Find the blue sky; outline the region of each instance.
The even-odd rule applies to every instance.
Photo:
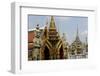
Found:
[[[76,36],[77,27],[78,25],[79,32],[79,36],[81,41],[84,42],[85,42],[86,36],[87,38],[88,28],[88,17],[84,17],[74,16],[54,16],[54,18],[57,30],[59,27],[60,36],[61,34],[61,37],[64,32],[66,34],[66,38],[70,45],[73,41],[74,41]],[[36,26],[38,23],[40,27],[44,27],[42,26],[46,25],[46,23],[47,21],[49,25],[50,21],[50,17],[52,16],[45,16],[33,15],[29,15],[28,18],[28,29],[32,29],[36,27]]]

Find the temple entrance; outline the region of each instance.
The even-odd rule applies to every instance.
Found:
[[[61,45],[60,52],[60,59],[63,59],[64,52],[63,51],[63,47]]]
[[[44,55],[44,60],[49,60],[50,58],[50,53],[48,48],[46,47],[45,46]]]

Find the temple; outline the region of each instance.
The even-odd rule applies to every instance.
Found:
[[[74,59],[86,58],[87,57],[86,54],[86,49],[87,43],[84,45],[81,41],[79,37],[79,32],[78,27],[77,25],[77,29],[75,41],[70,45],[69,55],[70,53],[69,58]]]
[[[83,45],[83,44],[80,39],[78,33],[79,35],[78,25],[77,28],[76,38],[75,41],[70,45],[68,44],[65,33],[64,32],[62,37],[61,37],[58,30],[57,29],[54,17],[52,15],[50,21],[49,25],[48,23],[48,21],[46,25],[43,29],[39,28],[39,24],[37,24],[36,29],[37,30],[33,30],[28,32],[28,60],[50,60],[61,59],[65,59],[80,58],[86,58],[87,51],[85,51],[85,52],[84,54],[84,50],[89,50],[86,48],[88,48],[88,44],[84,46]]]

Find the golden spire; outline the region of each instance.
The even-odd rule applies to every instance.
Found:
[[[52,29],[56,29],[54,18],[55,17],[51,16],[51,19],[49,28]]]

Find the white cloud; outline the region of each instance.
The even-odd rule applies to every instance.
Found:
[[[82,32],[81,33],[82,37],[84,35],[88,35],[88,31],[86,30]]]
[[[69,17],[57,17],[55,18],[61,21],[66,21],[70,19]]]

